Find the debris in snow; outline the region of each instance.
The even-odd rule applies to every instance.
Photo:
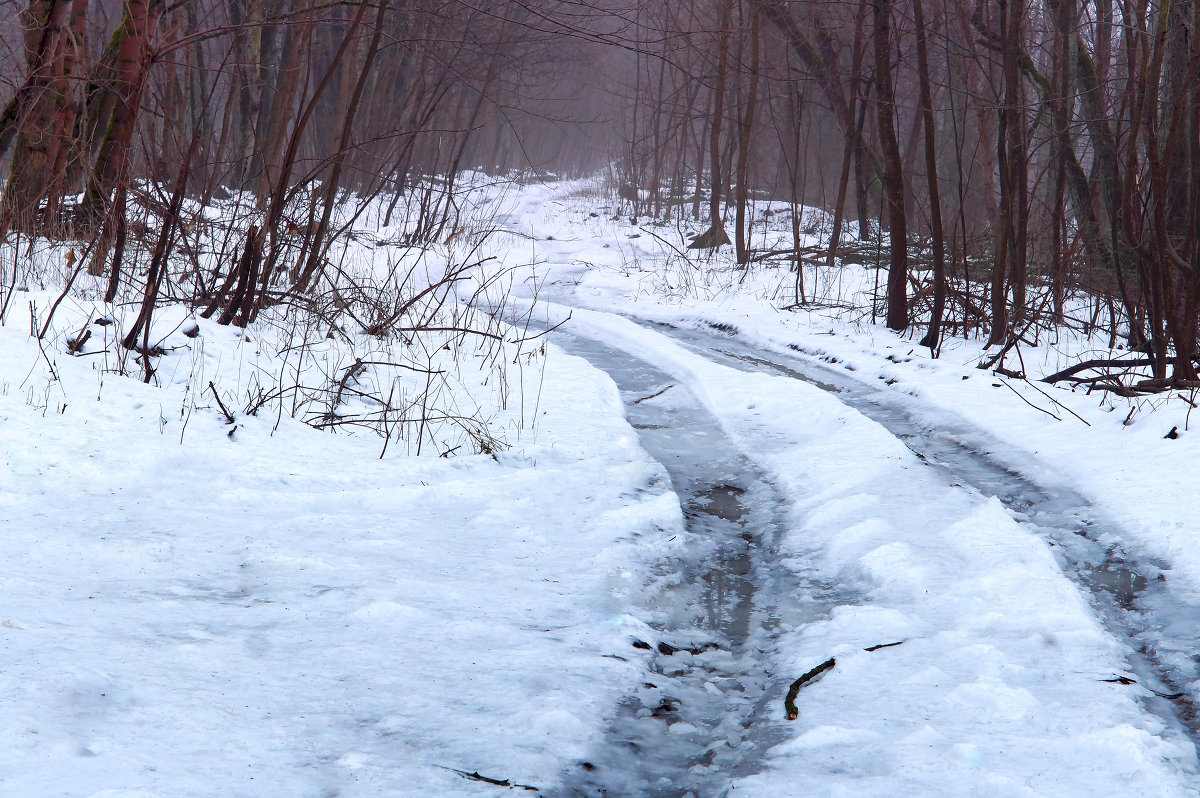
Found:
[[[687,248],[690,249],[705,249],[714,250],[723,245],[731,243],[723,228],[715,224],[706,231],[692,238]]]
[[[660,702],[658,706],[651,710],[652,717],[663,717],[678,711],[678,701],[673,699],[663,698]]]
[[[795,702],[798,693],[801,688],[815,680],[823,674],[836,666],[835,658],[830,658],[804,674],[792,683],[784,702],[786,714],[789,720],[796,720],[799,714]]]
[[[631,404],[636,405],[641,403],[658,397],[662,395],[675,386],[673,384],[669,384],[658,391],[652,394],[645,396],[633,401]]]
[[[91,337],[92,331],[85,328],[80,335],[67,339],[67,348],[68,354],[76,355],[79,354],[84,346]]]
[[[212,381],[210,379],[208,386],[212,394],[217,402],[220,409],[226,418],[229,425],[235,424],[235,420],[233,416],[225,406],[220,397]]]
[[[680,652],[685,652],[697,656],[707,651],[721,648],[718,643],[708,643],[700,646],[684,647],[677,647],[665,642],[659,642],[657,648],[660,654],[671,656]],[[642,641],[636,641],[633,646],[640,648],[644,646],[637,645]],[[650,648],[647,644],[646,648]]]
[[[896,642],[873,645],[864,649],[867,652],[873,652],[882,649],[902,645],[904,641],[898,641]]]
[[[469,772],[462,770],[441,766],[445,769],[458,774],[468,780],[476,781],[498,786],[503,786],[512,789],[519,789],[532,792],[540,792],[539,788],[533,786],[520,784],[511,781],[507,779],[497,779],[481,775],[477,772]]]

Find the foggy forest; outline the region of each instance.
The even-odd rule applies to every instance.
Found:
[[[1200,789],[1200,528],[1190,416],[1200,400],[1200,2],[1173,0],[18,0],[0,5],[0,413],[6,466],[0,479],[0,794],[36,797],[455,795],[654,796],[1186,796]]]

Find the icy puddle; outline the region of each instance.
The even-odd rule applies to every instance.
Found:
[[[897,398],[846,377],[834,369],[754,348],[723,330],[708,331],[641,322],[713,361],[736,369],[786,375],[838,394],[839,399],[885,427],[930,466],[943,472],[948,483],[968,486],[985,495],[997,497],[1021,522],[1032,525],[1054,550],[1065,573],[1088,589],[1093,607],[1108,629],[1132,642],[1127,661],[1134,678],[1153,693],[1146,708],[1170,722],[1183,724],[1195,744],[1200,741],[1200,597],[1172,585],[1168,565],[1134,551],[1092,511],[1086,499],[1070,490],[1044,487],[1000,463],[991,453],[991,443],[974,430],[956,428],[952,420],[939,419],[936,424],[904,408]]]
[[[687,540],[682,558],[657,564],[642,611],[657,634],[652,640],[631,639],[630,658],[644,658],[648,667],[642,687],[624,699],[608,726],[603,745],[565,777],[555,796],[722,796],[730,779],[757,771],[764,751],[774,743],[765,708],[782,700],[785,677],[774,674],[768,655],[772,631],[781,621],[793,626],[826,616],[836,597],[816,586],[796,584],[796,577],[774,563],[784,505],[777,491],[732,444],[690,391],[650,364],[590,339],[556,333],[555,343],[608,373],[620,388],[630,423],[638,430],[641,445],[666,468],[685,515]]]

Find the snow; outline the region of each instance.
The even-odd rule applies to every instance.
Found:
[[[192,318],[181,305],[159,312],[152,338],[167,347],[151,385],[116,373],[114,340],[126,309],[99,303],[85,277],[40,346],[27,332],[58,294],[54,289],[22,291],[0,331],[0,421],[5,469],[0,475],[0,793],[25,796],[508,795],[508,788],[462,777],[470,772],[550,791],[604,743],[615,708],[644,682],[649,662],[629,642],[656,639],[645,595],[687,537],[679,500],[625,418],[617,388],[600,370],[554,345],[486,351],[456,360],[432,337],[411,360],[402,346],[347,332],[344,340],[273,317],[243,333],[200,319],[198,338],[183,335]],[[1080,491],[1123,537],[1119,542],[1160,560],[1178,590],[1200,592],[1200,549],[1195,544],[1190,405],[1179,395],[1128,403],[978,371],[981,342],[948,339],[940,357],[839,307],[871,290],[872,274],[856,268],[807,275],[828,301],[822,308],[782,313],[794,276],[785,269],[701,269],[675,251],[687,228],[633,226],[595,195],[588,180],[516,188],[496,186],[475,213],[506,228],[470,244],[518,281],[510,304],[651,363],[687,388],[787,500],[778,558],[800,585],[829,585],[827,607],[802,589],[784,598],[776,624],[757,639],[775,679],[757,721],[765,730],[759,766],[735,777],[730,794],[772,796],[1188,796],[1200,789],[1195,747],[1179,724],[1157,712],[1148,687],[1113,680],[1130,674],[1130,641],[1105,626],[1085,591],[1065,575],[1047,540],[996,499],[949,481],[884,428],[828,393],[796,379],[724,366],[619,313],[693,329],[719,324],[764,352],[829,365],[982,447],[1041,485]],[[392,390],[413,407],[447,401],[479,424],[390,436],[388,419],[370,415]],[[1031,378],[1067,365],[1095,342],[1066,336],[1020,351]],[[331,409],[317,387],[335,382],[357,358],[391,362],[363,373],[360,394]],[[837,665],[797,693],[798,720],[784,719],[782,698],[795,678],[832,657]],[[97,316],[115,318],[77,358],[65,355],[65,340]],[[363,245],[357,268],[403,270],[415,265]],[[326,412],[363,421],[330,433],[304,425]],[[292,383],[291,394],[250,414],[257,390]],[[431,392],[413,365],[447,375]],[[699,726],[675,722],[670,735],[695,736]],[[305,357],[286,354],[296,336],[308,343]],[[235,430],[215,404],[216,392],[235,415]]]
[[[0,369],[9,385],[0,400],[3,441],[0,642],[0,791],[13,796],[420,795],[505,792],[465,781],[446,767],[534,784],[553,783],[565,760],[584,755],[606,712],[634,676],[631,664],[603,656],[628,647],[627,591],[622,573],[643,560],[642,539],[679,526],[679,511],[625,421],[612,383],[578,359],[553,352],[542,376],[538,439],[496,456],[379,458],[379,441],[321,433],[292,420],[240,414],[233,438],[216,407],[197,409],[182,432],[180,392],[94,371],[88,360],[55,356],[58,381],[43,389],[30,377],[34,397],[48,390],[52,405],[44,415],[18,382],[45,365],[35,344],[11,326],[3,330]],[[201,321],[206,352],[235,358],[229,330]]]

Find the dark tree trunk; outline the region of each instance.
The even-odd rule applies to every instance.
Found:
[[[707,234],[714,249],[727,241],[723,226],[722,211],[722,189],[724,181],[721,153],[722,135],[728,65],[728,51],[732,22],[732,13],[734,0],[726,0],[723,7],[718,46],[718,64],[715,78],[713,110],[709,136],[710,186],[711,193],[709,206],[710,228]]]
[[[751,146],[751,138],[755,118],[759,79],[759,10],[757,4],[752,3],[750,7],[750,53],[748,94],[739,129],[738,142],[738,165],[735,234],[737,262],[742,265],[749,264],[750,252],[747,240],[746,218],[749,187],[749,165]]]
[[[901,331],[908,327],[907,286],[908,273],[907,228],[904,201],[904,187],[901,157],[894,122],[895,107],[891,60],[891,0],[873,0],[874,22],[874,40],[878,126],[884,166],[883,172],[884,192],[887,206],[890,242],[890,256],[887,289],[887,305],[886,324],[890,329]]]
[[[921,343],[929,348],[936,354],[940,346],[942,321],[945,310],[946,294],[946,275],[943,228],[936,153],[936,131],[930,82],[925,22],[922,4],[922,0],[912,0],[916,31],[919,90],[922,122],[924,130],[924,150],[928,192],[934,273],[934,297],[929,328]]]

